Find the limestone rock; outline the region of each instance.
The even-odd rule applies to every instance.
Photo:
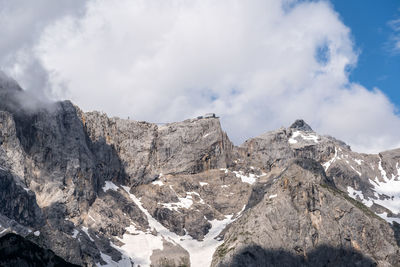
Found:
[[[344,259],[352,266],[399,266],[398,242],[400,234],[400,209],[396,204],[400,199],[400,150],[386,151],[374,156],[354,152],[343,142],[332,137],[320,135],[302,120],[296,121],[292,126],[265,133],[249,140],[240,146],[234,146],[222,129],[218,118],[198,118],[162,125],[110,117],[98,112],[84,112],[70,102],[45,103],[22,90],[16,82],[0,73],[0,202],[0,237],[13,232],[44,249],[49,249],[69,263],[85,266],[111,265],[172,266],[208,266],[213,261],[214,266],[263,266],[267,264],[289,266],[345,265]]]
[[[321,165],[314,161],[301,159],[293,161],[282,173],[275,178],[270,186],[266,191],[262,200],[251,209],[247,210],[240,219],[233,223],[225,235],[224,244],[219,247],[214,255],[213,266],[248,266],[268,266],[278,264],[284,266],[346,266],[351,262],[350,266],[398,266],[400,262],[400,257],[393,231],[386,222],[374,214],[366,207],[350,198],[344,193],[334,187],[333,181],[326,177]]]

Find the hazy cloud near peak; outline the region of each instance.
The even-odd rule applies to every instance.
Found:
[[[332,135],[345,141],[358,151],[373,152],[399,146],[400,119],[395,113],[395,108],[388,98],[377,89],[370,91],[358,84],[351,83],[348,79],[348,71],[356,64],[357,56],[349,29],[342,23],[330,4],[325,1],[252,0],[248,1],[230,0],[213,1],[209,0],[92,0],[72,8],[67,12],[61,12],[45,21],[42,28],[29,41],[26,52],[39,66],[21,70],[23,60],[7,61],[8,73],[20,69],[17,79],[28,80],[33,77],[29,84],[44,78],[50,93],[55,99],[71,99],[85,110],[102,110],[112,115],[156,122],[163,122],[181,120],[208,112],[216,112],[221,118],[224,129],[237,144],[248,138],[293,122],[296,118],[304,118],[318,132]],[[31,69],[43,71],[44,75],[36,74]]]
[[[53,23],[61,17],[74,14],[83,14],[85,1],[75,0],[37,0],[33,1],[25,0],[0,0],[0,35],[3,39],[0,43],[0,68],[16,79],[25,88],[42,98],[46,98],[49,89],[48,78],[48,70],[44,69],[39,59],[36,55],[33,50],[45,28]]]

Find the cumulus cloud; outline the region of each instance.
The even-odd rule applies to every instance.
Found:
[[[298,118],[303,118],[319,132],[332,135],[347,142],[357,151],[372,152],[399,146],[400,120],[393,105],[388,98],[377,89],[369,90],[348,80],[349,71],[356,65],[357,57],[349,28],[342,23],[331,5],[327,1],[261,0],[240,1],[236,0],[91,0],[86,3],[85,12],[64,14],[57,20],[47,25],[31,49],[47,76],[53,97],[57,99],[71,99],[85,110],[102,110],[112,115],[156,122],[165,122],[181,120],[208,112],[215,112],[220,116],[224,128],[236,144],[269,130],[288,125]]]

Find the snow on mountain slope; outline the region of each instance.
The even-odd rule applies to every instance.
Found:
[[[340,165],[346,167],[348,172],[353,172],[353,180],[351,181],[352,185],[347,185],[346,191],[350,197],[360,201],[369,208],[373,208],[373,204],[378,205],[388,210],[375,209],[375,213],[391,223],[394,221],[400,221],[400,172],[399,161],[396,159],[387,159],[387,166],[393,165],[394,167],[389,170],[390,174],[384,169],[381,156],[356,155],[354,152],[346,151],[340,148],[335,147],[335,152],[332,158],[326,162],[322,164],[327,172],[333,164]],[[355,158],[360,156],[365,158],[363,159]]]
[[[191,266],[196,267],[208,266],[211,264],[212,256],[215,250],[223,241],[216,239],[222,230],[240,216],[241,212],[235,215],[227,215],[224,220],[214,220],[210,221],[212,226],[210,230],[201,242],[188,235],[183,236],[179,236],[166,228],[150,215],[148,211],[143,206],[140,200],[134,194],[130,193],[129,187],[121,186],[129,195],[132,200],[146,216],[149,223],[149,229],[145,232],[138,230],[132,225],[126,228],[127,231],[120,240],[125,245],[119,246],[114,244],[113,247],[119,249],[123,254],[123,259],[118,262],[112,261],[110,257],[103,254],[103,259],[109,264],[105,266],[131,266],[131,261],[134,262],[134,266],[150,266],[151,262],[150,258],[154,250],[159,249],[163,249],[163,239],[179,245],[189,252],[190,258]]]
[[[317,134],[313,133],[306,132],[300,131],[294,131],[288,141],[289,141],[290,144],[294,144],[298,143],[298,137],[302,138],[303,140],[312,141],[316,143],[318,143],[320,138],[319,137]]]

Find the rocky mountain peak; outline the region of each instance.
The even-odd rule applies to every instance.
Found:
[[[288,128],[302,131],[310,132],[313,132],[313,130],[303,119],[299,119],[297,120]]]
[[[232,144],[216,118],[204,116],[164,125],[110,117],[100,112],[84,112],[68,101],[53,103],[51,108],[38,108],[26,110],[29,94],[24,91],[6,89],[10,96],[21,95],[20,98],[2,97],[0,89],[0,204],[0,238],[11,231],[24,238],[14,248],[32,253],[38,250],[24,239],[51,250],[67,262],[83,266],[260,266],[272,265],[293,266],[400,266],[400,226],[400,210],[397,204],[400,198],[400,149],[374,155],[358,154],[336,139],[316,133],[302,120],[298,120],[288,128],[278,129],[248,140],[239,147]]]

